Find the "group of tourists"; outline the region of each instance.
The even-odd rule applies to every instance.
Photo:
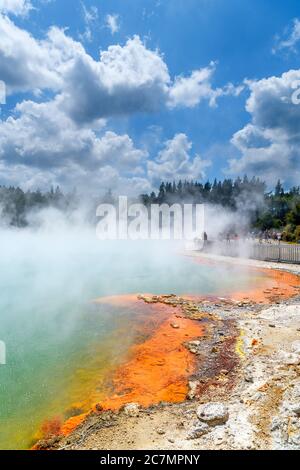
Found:
[[[233,231],[228,231],[219,233],[217,237],[211,237],[210,241],[217,241],[221,243],[225,242],[229,244],[239,242],[239,241],[252,243],[256,242],[269,244],[280,243],[282,239],[282,235],[280,232],[272,230],[265,230],[267,231],[255,232],[246,232],[240,233]],[[204,243],[204,245],[209,243],[209,239],[207,232],[203,232],[201,239]]]

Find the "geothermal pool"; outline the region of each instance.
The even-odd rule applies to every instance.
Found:
[[[0,340],[6,342],[7,354],[7,364],[0,367],[0,449],[28,449],[47,427],[49,419],[54,427],[56,421],[62,421],[84,412],[107,395],[114,370],[124,361],[130,345],[144,340],[149,332],[143,332],[141,319],[145,313],[142,308],[133,308],[129,305],[90,302],[99,297],[141,293],[164,294],[223,294],[256,286],[259,280],[258,275],[243,268],[199,264],[192,259],[179,255],[177,245],[173,246],[168,243],[140,242],[100,242],[87,232],[76,234],[39,234],[4,232],[0,234],[1,259],[0,272]]]

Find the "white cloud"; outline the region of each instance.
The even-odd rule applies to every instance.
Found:
[[[28,32],[17,27],[9,18],[0,16],[0,77],[6,84],[8,93],[20,92],[50,89],[62,93],[64,106],[73,118],[79,121],[91,121],[100,117],[141,112],[156,111],[165,105],[167,96],[170,79],[167,66],[158,52],[147,49],[138,36],[129,39],[123,47],[119,45],[110,46],[107,50],[101,52],[99,61],[95,61],[85,50],[81,43],[75,41],[66,35],[64,31],[54,27],[49,30],[44,40],[37,40]]]
[[[115,45],[109,47],[107,51],[101,52],[100,61],[96,62],[86,54],[79,54],[70,66],[64,77],[64,107],[74,120],[84,122],[103,117],[141,112],[149,112],[158,111],[165,103],[170,79],[167,67],[160,55],[156,52],[147,49],[138,36],[128,40],[125,46]]]
[[[230,85],[215,89],[211,85],[215,64],[194,72],[188,78],[178,77],[173,84],[166,62],[158,50],[150,50],[138,36],[128,39],[124,45],[116,44],[101,52],[98,61],[89,55],[81,43],[68,36],[65,31],[55,27],[50,28],[44,39],[36,39],[28,32],[18,27],[6,15],[0,15],[0,77],[6,84],[8,94],[23,92],[37,93],[42,102],[37,103],[29,99],[17,105],[10,117],[0,123],[0,182],[6,182],[8,177],[28,185],[59,183],[67,186],[78,185],[87,185],[92,188],[98,183],[114,187],[147,190],[161,179],[174,179],[178,173],[182,179],[201,178],[209,162],[197,155],[190,156],[191,144],[185,134],[178,134],[171,140],[167,142],[155,161],[149,161],[147,152],[136,147],[128,135],[118,135],[104,127],[107,123],[103,120],[115,116],[158,111],[179,106],[193,107],[205,99],[213,106],[218,96],[237,93],[237,89]],[[49,90],[54,93],[54,97],[46,101],[43,92]],[[86,10],[87,21],[95,19],[90,10]]]
[[[300,168],[300,105],[294,104],[292,98],[296,83],[300,88],[300,70],[291,70],[278,77],[272,77],[247,83],[251,92],[245,108],[251,115],[251,122],[233,136],[232,143],[241,153],[241,158],[230,160],[229,172],[235,174],[242,174],[246,173],[260,176],[272,185],[279,178],[293,184],[299,184]]]
[[[115,14],[108,14],[106,17],[106,26],[110,29],[112,36],[120,30],[119,19],[119,15]]]
[[[86,7],[84,3],[82,2],[83,13],[84,15],[84,20],[86,24],[89,24],[97,20],[98,18],[98,10],[96,6],[91,6],[90,8]]]
[[[55,27],[50,29],[45,40],[38,41],[28,32],[18,27],[8,18],[0,15],[0,77],[6,83],[7,93],[34,91],[37,89],[51,89],[55,91],[62,90],[64,81],[63,78],[74,57],[84,53],[84,49],[81,45],[65,35],[63,31]]]
[[[80,35],[80,38],[89,42],[92,41],[92,31],[95,24],[98,20],[99,16],[98,12],[98,8],[96,6],[92,6],[89,8],[82,2],[83,17],[85,25],[85,29],[84,33]]]
[[[172,83],[167,66],[159,52],[149,50],[137,35],[133,38],[128,40],[124,46],[116,45],[111,46],[100,54],[100,61],[96,62],[86,54],[79,54],[70,67],[64,78],[64,104],[65,108],[72,118],[80,122],[116,115],[128,115],[139,112],[155,112],[167,107],[174,108],[178,106],[193,107],[199,104],[203,100],[208,100],[210,105],[214,106],[218,97],[225,95],[238,95],[243,87],[235,88],[231,83],[222,88],[213,89],[210,81],[215,70],[214,64],[195,72],[188,78],[179,77]]]
[[[111,187],[118,191],[125,191],[134,195],[149,191],[163,180],[186,179],[198,179],[204,177],[206,168],[210,165],[209,161],[201,159],[199,155],[191,155],[192,145],[185,134],[178,134],[172,139],[164,143],[163,148],[154,161],[149,160],[148,152],[137,147],[127,134],[119,135],[104,128],[104,122],[98,121],[97,130],[84,126],[77,126],[60,108],[59,98],[45,103],[35,103],[31,101],[25,101],[16,107],[14,115],[0,122],[0,184],[19,184],[25,188],[42,187],[59,184],[68,188],[75,186],[91,191]]]
[[[189,107],[194,107],[203,99],[207,99],[212,100],[215,92],[211,87],[210,81],[214,71],[214,64],[211,64],[210,66],[193,72],[190,77],[176,77],[174,84],[170,91],[170,107],[175,107],[179,105],[183,105]]]
[[[169,98],[169,105],[172,109],[177,106],[183,106],[192,108],[198,105],[201,101],[205,100],[209,101],[210,106],[215,106],[217,98],[223,95],[237,95],[242,91],[243,87],[235,87],[230,83],[226,87],[213,89],[212,86],[211,81],[217,65],[213,61],[209,66],[192,72],[192,74],[188,77],[176,77],[173,85],[170,89]]]
[[[277,39],[277,43],[273,49],[272,53],[275,53],[282,50],[287,50],[291,51],[296,52],[296,47],[300,40],[300,23],[299,19],[295,18],[293,21],[293,24],[291,28],[288,28],[288,32],[285,38],[286,39],[278,38]]]
[[[230,84],[222,88],[212,88],[211,81],[215,68],[215,64],[193,72],[190,77],[177,77],[173,84],[169,73],[168,68],[161,54],[156,50],[149,50],[137,35],[131,38],[122,46],[118,44],[110,46],[106,51],[102,51],[98,61],[91,57],[80,43],[68,36],[63,30],[53,27],[49,30],[45,39],[37,40],[28,32],[18,27],[8,17],[0,16],[0,76],[7,86],[8,93],[43,90],[50,89],[62,95],[61,103],[72,118],[79,122],[91,122],[95,119],[117,115],[128,115],[140,112],[155,112],[167,107],[185,106],[192,107],[207,99],[212,107],[219,96],[237,93],[241,90]],[[86,11],[87,18],[94,18],[93,14]]]
[[[155,185],[159,184],[162,180],[167,181],[180,180],[202,179],[205,175],[206,168],[210,166],[211,163],[207,160],[202,160],[199,155],[191,156],[190,152],[192,148],[192,144],[186,135],[182,133],[176,134],[172,140],[168,140],[164,145],[164,149],[159,153],[157,159],[154,161],[149,161],[147,165],[149,178]]]
[[[27,15],[29,11],[33,8],[30,0],[0,0],[0,13],[8,14],[12,14],[16,16],[23,16]]]
[[[98,131],[83,126],[79,127],[60,110],[58,99],[49,102],[37,104],[31,101],[26,101],[16,107],[15,113],[17,117],[10,117],[4,121],[0,121],[0,161],[2,170],[0,174],[1,182],[5,181],[5,173],[14,179],[12,174],[19,173],[20,185],[29,177],[31,184],[36,186],[44,173],[47,186],[51,180],[68,186],[77,185],[85,185],[95,188],[97,181],[102,184],[114,179],[117,186],[132,178],[140,185],[144,175],[143,167],[148,156],[146,152],[135,147],[133,142],[128,135],[118,135],[114,132],[101,130],[101,122],[98,122]]]
[[[113,189],[116,193],[132,195],[138,195],[151,190],[151,186],[146,178],[131,176],[129,177],[121,175],[118,170],[109,165],[105,166],[93,171],[88,171],[81,166],[70,162],[64,167],[45,169],[19,164],[8,165],[7,162],[0,161],[0,180],[1,184],[9,186],[10,185],[21,186],[24,190],[35,189],[39,188],[44,190],[52,185],[55,186],[59,185],[66,190],[71,190],[75,187],[84,191],[84,194],[98,194],[109,189]]]

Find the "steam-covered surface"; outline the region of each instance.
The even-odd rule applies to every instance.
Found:
[[[137,331],[135,325],[141,312],[118,306],[96,305],[89,301],[102,296],[149,292],[156,294],[195,294],[224,293],[253,286],[257,283],[257,274],[240,267],[209,265],[202,265],[177,254],[181,246],[167,242],[101,242],[96,239],[94,232],[62,229],[57,231],[22,232],[2,231],[0,235],[1,258],[0,279],[0,339],[7,345],[7,365],[0,368],[0,388],[1,392],[0,409],[1,424],[0,431],[0,448],[27,448],[44,421],[56,416],[63,420],[74,414],[84,411],[104,395],[111,372],[120,362],[131,344],[136,341]],[[122,342],[117,334],[122,330]]]

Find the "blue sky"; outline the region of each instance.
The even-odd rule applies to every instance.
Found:
[[[295,0],[5,0],[0,0],[0,79],[5,83],[7,92],[6,104],[2,104],[0,119],[0,184],[19,184],[26,188],[54,184],[94,188],[111,186],[119,191],[142,192],[157,186],[161,179],[197,179],[233,177],[245,174],[261,176],[271,186],[279,177],[288,185],[299,183],[300,106],[291,99],[300,77],[299,63],[300,41],[300,4]]]

